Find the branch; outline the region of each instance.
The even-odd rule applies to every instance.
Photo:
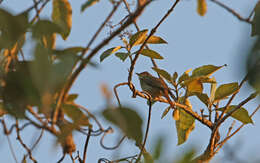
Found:
[[[29,147],[27,147],[27,145],[23,142],[21,137],[20,136],[20,132],[18,124],[19,126],[18,121],[17,119],[16,121],[16,127],[17,139],[23,147],[27,152],[29,156],[30,159],[35,163],[37,163],[37,161],[33,158],[31,150],[30,151]]]
[[[216,0],[211,0],[212,2],[220,6],[225,9],[236,17],[241,21],[251,24],[254,22],[250,21],[251,15],[251,13],[248,18],[244,18],[234,10],[224,4],[223,3]]]
[[[132,24],[135,19],[141,14],[143,10],[147,5],[151,3],[152,0],[148,0],[146,4],[138,8],[137,9],[127,20],[124,24],[115,31],[107,38],[95,47],[92,51],[86,58],[82,59],[82,61],[78,68],[73,72],[68,81],[65,85],[61,92],[57,105],[54,112],[53,120],[53,124],[55,124],[57,120],[58,112],[62,102],[66,95],[81,72],[87,65],[92,58],[93,57],[97,54],[98,51],[106,45],[116,36],[127,27],[131,24]]]
[[[242,129],[245,125],[246,124],[242,124],[239,128],[236,129],[233,133],[229,135],[223,140],[219,143],[218,144],[218,149],[214,152],[217,153],[227,141],[237,133],[239,133],[237,132],[241,130],[239,129]],[[258,106],[250,116],[251,117],[253,117],[256,112],[260,109],[260,105],[258,105]]]
[[[174,105],[181,108],[182,109],[187,113],[191,115],[193,117],[199,121],[203,124],[210,128],[211,130],[213,127],[213,123],[210,121],[206,119],[201,117],[200,115],[193,111],[189,109],[189,107],[185,105],[178,103],[177,103],[173,101]],[[137,95],[143,98],[148,99],[150,98],[146,95],[136,90],[135,93]],[[166,103],[169,103],[168,100],[167,100],[163,98],[156,98],[152,100],[162,102]]]

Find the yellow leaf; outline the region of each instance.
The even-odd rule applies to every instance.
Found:
[[[194,79],[196,80],[191,81],[187,86],[188,91],[191,92],[195,92],[202,93],[203,89],[203,86],[199,79]]]
[[[62,30],[62,37],[65,41],[66,40],[70,33],[72,24],[72,9],[70,4],[68,0],[53,0],[53,5],[52,18],[53,22],[60,26]]]
[[[204,16],[205,15],[207,11],[207,7],[206,0],[196,0],[198,1],[197,6],[197,11],[200,16]]]
[[[178,120],[175,121],[177,131],[178,141],[178,145],[182,144],[188,139],[189,135],[191,132],[195,127],[195,120],[191,115],[187,113],[182,109],[179,107],[176,108],[179,110],[179,115]],[[181,97],[179,102],[182,103],[183,103],[188,106],[189,106],[189,109],[192,109],[192,106],[187,98],[184,103],[184,97]],[[172,115],[175,116],[176,116],[177,115]],[[175,118],[177,117],[173,117]]]

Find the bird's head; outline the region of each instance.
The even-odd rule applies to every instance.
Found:
[[[151,76],[151,74],[146,71],[139,73],[135,73],[140,77],[138,78],[148,77],[146,76]]]

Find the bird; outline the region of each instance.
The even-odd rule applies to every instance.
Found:
[[[135,73],[138,75],[140,83],[142,90],[150,95],[153,99],[156,98],[163,96],[167,98],[168,94],[170,91],[168,87],[164,81],[162,79],[152,76],[149,72],[145,71],[140,73]]]

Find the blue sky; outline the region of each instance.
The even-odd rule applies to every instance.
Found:
[[[169,72],[177,71],[180,75],[187,69],[209,64],[220,65],[227,64],[228,66],[220,70],[213,75],[220,83],[239,82],[245,74],[245,61],[247,52],[254,39],[250,37],[251,27],[246,23],[242,22],[222,8],[207,0],[208,8],[208,13],[203,17],[199,16],[196,11],[196,1],[186,0],[182,0],[177,6],[175,10],[159,28],[155,35],[159,36],[165,39],[169,43],[166,45],[154,45],[150,47],[160,53],[166,59],[157,61],[160,68],[166,69]],[[105,83],[112,89],[118,83],[127,81],[127,74],[129,66],[129,61],[123,62],[112,56],[97,66],[98,68],[87,67],[82,73],[75,84],[71,92],[75,93],[79,93],[78,103],[85,106],[92,112],[99,114],[105,106],[105,101],[100,92],[100,84]],[[175,123],[169,114],[162,121],[160,118],[163,111],[168,105],[156,103],[153,108],[151,126],[146,149],[151,150],[153,144],[158,137],[162,134],[166,138],[164,157],[170,160],[179,156],[187,149],[194,146],[198,148],[198,154],[204,150],[208,142],[210,132],[203,126],[197,123],[195,130],[191,134],[187,142],[180,146],[177,146],[177,138],[176,134]],[[73,22],[71,34],[65,43],[60,37],[58,40],[57,47],[73,46],[85,46],[95,32],[97,27],[101,24],[112,7],[107,1],[102,0],[97,4],[87,9],[84,13],[80,13],[80,6],[84,1],[74,1],[70,0],[73,10]],[[256,153],[249,151],[259,151],[260,144],[258,136],[260,127],[259,112],[253,119],[255,123],[245,127],[228,143],[233,144],[240,143],[241,147],[237,153],[242,159],[249,156],[254,160]],[[152,3],[144,12],[137,22],[141,29],[151,29],[167,11],[174,1],[170,0],[157,0]],[[32,153],[39,162],[55,162],[61,157],[62,153],[59,147],[55,148],[55,138],[46,132],[38,148]],[[126,105],[132,106],[144,118],[144,122],[146,122],[148,110],[145,100],[140,98],[131,99],[131,93],[128,88],[122,86],[119,90],[121,102]],[[94,137],[90,139],[87,162],[97,162],[97,158],[104,157],[110,158],[117,153],[104,150],[100,147],[99,142],[100,137]],[[232,0],[225,1],[221,0],[226,4],[246,18],[253,9],[256,1]],[[6,7],[17,13],[32,5],[33,1],[29,0],[20,1],[10,0],[6,0],[0,6]],[[2,162],[14,162],[9,150],[6,137],[1,134],[0,139],[1,145],[0,150]],[[141,56],[137,62],[135,72],[149,71],[154,74],[149,58]],[[134,142],[127,140],[119,150],[121,155],[132,155],[139,151],[134,145]],[[29,145],[37,133],[33,128],[29,128],[21,133],[26,141]],[[104,50],[122,43],[116,37],[93,58],[98,64],[100,55]],[[234,104],[247,96],[252,90],[247,84],[242,89],[238,97],[234,100]],[[10,135],[16,152],[17,158],[21,159],[24,151],[16,142],[15,135]],[[112,19],[115,25],[122,17],[127,15],[127,11],[122,6]],[[77,147],[82,151],[85,139],[86,138],[75,133]],[[118,138],[118,129],[115,134],[108,136],[106,143],[112,146]],[[92,47],[109,35],[109,28],[106,27]],[[51,2],[43,11],[41,18],[49,17],[51,10]],[[255,109],[259,101],[254,101],[245,106],[251,112]],[[193,108],[199,110],[202,106],[197,100],[192,100]],[[221,150],[214,160],[215,162],[219,162],[224,153]],[[31,44],[27,44],[23,51],[30,53],[32,48]],[[140,89],[139,83],[135,75],[132,82]],[[233,122],[228,119],[226,128]],[[135,32],[134,25],[128,28]],[[63,162],[70,162],[69,156]],[[108,127],[111,124],[105,124],[106,122],[102,120],[104,125]],[[239,122],[235,124],[238,126]]]

